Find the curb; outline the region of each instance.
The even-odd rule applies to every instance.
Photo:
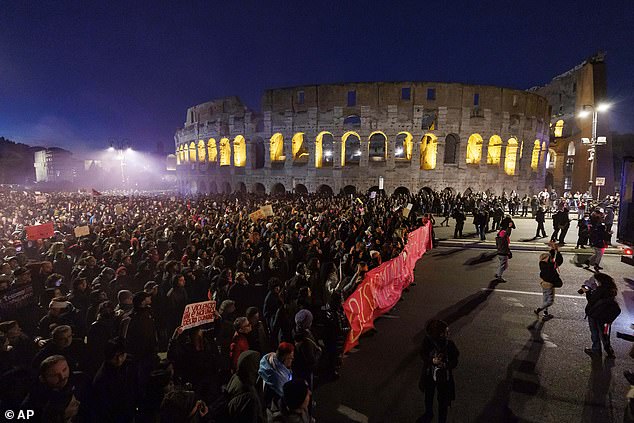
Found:
[[[484,249],[495,249],[497,248],[494,241],[481,241],[475,240],[471,241],[461,240],[444,240],[438,240],[438,247],[461,247],[465,249],[473,248]],[[511,250],[522,251],[549,251],[549,249],[545,243],[537,242],[525,242],[517,241],[512,243],[511,244]],[[592,248],[588,247],[585,249],[576,249],[573,247],[564,246],[559,248],[560,252],[565,253],[585,254],[589,256],[593,254]],[[615,247],[610,247],[605,250],[604,255],[622,255],[622,249]]]

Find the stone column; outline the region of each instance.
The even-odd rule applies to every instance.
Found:
[[[387,138],[386,155],[386,166],[389,171],[395,169],[395,152],[397,136],[396,133],[392,133],[386,134]]]
[[[269,169],[271,168],[270,149],[270,139],[272,135],[269,131],[263,141],[264,147],[264,168]]]
[[[420,154],[421,148],[421,144],[422,136],[419,140],[415,135],[412,139],[413,146],[412,149],[412,157],[410,163],[410,170],[413,172],[419,172],[421,165]]]
[[[246,158],[245,169],[249,170],[254,169],[255,165],[255,145],[252,139],[249,137],[250,138],[245,138],[246,152]]]
[[[333,169],[340,169],[342,160],[342,140],[341,138],[343,134],[333,133],[333,142],[334,146],[333,151]]]
[[[359,167],[368,167],[369,161],[369,143],[368,134],[362,134],[364,135],[359,134],[361,138],[360,141],[361,156],[359,164]]]
[[[304,137],[303,144],[304,148],[308,151],[308,163],[307,165],[309,169],[314,169],[316,162],[315,156],[316,146],[316,134],[312,133],[304,133]]]

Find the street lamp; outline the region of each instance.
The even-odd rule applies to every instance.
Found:
[[[589,192],[591,196],[593,195],[592,188],[594,181],[596,154],[596,146],[606,144],[606,137],[597,137],[597,133],[598,113],[607,111],[610,107],[610,105],[606,103],[601,103],[595,106],[593,105],[583,105],[582,110],[578,113],[578,117],[585,118],[592,114],[592,129],[591,138],[582,138],[582,143],[589,146],[588,153],[589,151],[589,161],[591,161],[590,167],[589,188]],[[599,195],[599,190],[597,193],[597,198]]]
[[[107,148],[108,152],[112,153],[116,152],[116,157],[120,162],[122,183],[125,185],[127,181],[126,168],[126,154],[130,153],[134,150],[129,146],[129,141],[126,139],[120,141],[110,140],[110,145],[108,149]]]

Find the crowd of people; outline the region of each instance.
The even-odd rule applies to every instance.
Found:
[[[430,199],[426,195],[296,196],[291,194],[274,198],[243,194],[186,198],[161,195],[117,196],[9,191],[0,193],[0,258],[0,401],[4,409],[31,409],[39,421],[155,422],[160,421],[308,422],[313,416],[314,400],[310,393],[318,382],[338,376],[349,325],[342,305],[370,269],[398,255],[404,247],[408,232],[421,225],[421,215]],[[215,300],[215,321],[186,329],[180,323],[187,304]],[[54,224],[53,236],[37,239],[27,235],[29,227],[49,222]],[[272,205],[273,216],[255,217],[251,214],[265,204]],[[88,226],[90,234],[75,236],[76,230]],[[411,213],[402,213],[410,202]]]

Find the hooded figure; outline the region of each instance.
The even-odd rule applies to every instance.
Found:
[[[228,405],[228,412],[232,422],[240,423],[243,422],[260,422],[264,423],[266,420],[263,408],[255,385],[257,380],[260,357],[259,352],[248,350],[241,354],[238,360],[236,373],[231,378],[227,386],[227,391],[230,399]]]

